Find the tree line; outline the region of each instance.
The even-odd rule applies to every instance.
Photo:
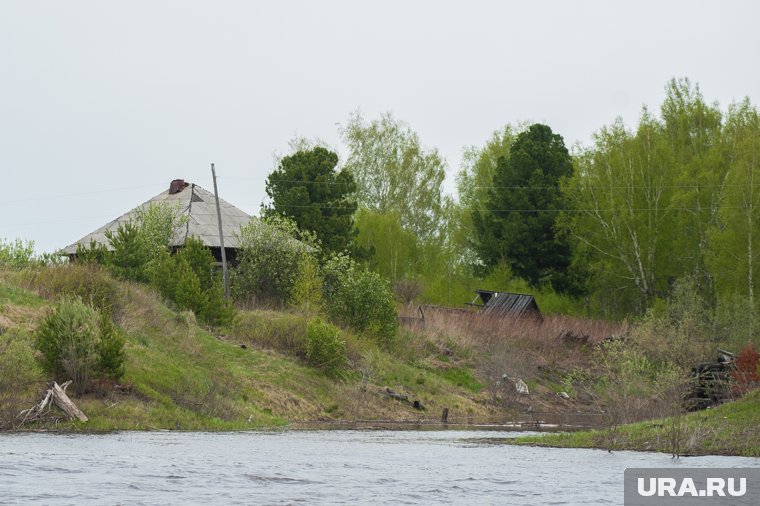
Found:
[[[757,280],[758,214],[760,192],[756,192],[760,126],[756,107],[747,98],[724,109],[706,100],[698,87],[685,78],[667,82],[665,99],[656,113],[644,107],[636,125],[630,128],[619,119],[595,132],[592,144],[569,151],[561,135],[545,124],[509,125],[493,133],[482,146],[465,149],[455,197],[443,192],[447,163],[436,149],[425,147],[412,127],[388,113],[370,121],[355,112],[339,130],[346,154],[341,164],[337,151],[319,141],[301,139],[293,143],[293,152],[281,158],[265,184],[269,201],[263,208],[263,215],[285,217],[316,236],[325,252],[345,252],[400,288],[414,286],[422,301],[458,305],[467,300],[475,287],[503,290],[530,290],[541,295],[549,310],[613,317],[642,313],[667,298],[678,280],[689,278],[701,295],[713,305],[741,306],[747,316],[756,313],[754,286]]]

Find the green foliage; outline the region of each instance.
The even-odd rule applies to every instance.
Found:
[[[34,356],[34,350],[27,340],[17,336],[5,335],[0,335],[0,429],[14,429],[20,421],[17,417],[20,411],[32,405],[37,391],[36,387],[42,383],[43,379],[42,372]]]
[[[312,232],[317,236],[326,252],[338,252],[347,251],[352,248],[352,241],[356,233],[353,222],[353,215],[357,207],[355,198],[356,184],[352,175],[348,170],[335,171],[339,155],[318,146],[308,150],[300,150],[281,159],[278,168],[269,175],[266,185],[266,193],[272,200],[271,206],[264,208],[265,216],[279,215],[293,220],[300,230]]]
[[[176,284],[170,298],[181,309],[190,309],[198,316],[203,318],[208,302],[208,298],[201,287],[200,281],[188,262],[184,258],[176,257],[174,272],[176,279]]]
[[[355,177],[358,189],[357,197],[360,206],[381,214],[397,212],[403,226],[421,240],[434,236],[439,229],[443,205],[441,186],[445,177],[445,162],[436,150],[425,150],[421,145],[417,134],[406,124],[398,120],[390,113],[383,114],[379,119],[366,123],[359,112],[351,116],[341,132],[348,149],[348,157],[344,168]]]
[[[115,232],[108,229],[105,233],[112,251],[110,255],[103,255],[102,250],[91,244],[90,251],[86,253],[85,258],[104,262],[116,277],[133,281],[146,282],[150,281],[150,273],[154,263],[160,260],[164,252],[168,251],[175,232],[187,218],[180,215],[178,210],[166,205],[156,205],[152,204],[146,208],[138,210],[135,221],[120,224]]]
[[[74,297],[64,297],[40,324],[36,333],[36,344],[42,355],[44,369],[53,375],[59,380],[72,379],[78,392],[86,391],[93,379],[105,377],[117,380],[123,372],[124,354],[124,339],[107,315],[102,315],[93,307]]]
[[[482,148],[472,146],[465,149],[462,158],[462,166],[456,178],[459,204],[458,209],[460,214],[457,218],[457,226],[452,238],[459,249],[467,254],[466,263],[475,264],[475,255],[471,234],[474,229],[473,216],[478,213],[482,213],[486,209],[490,191],[494,185],[494,180],[500,159],[508,160],[510,155],[510,149],[516,137],[524,128],[515,128],[507,124],[502,130],[494,131],[491,136]]]
[[[757,198],[752,189],[753,156],[758,140],[757,113],[747,100],[729,108],[729,114],[724,119],[716,105],[707,105],[698,87],[685,79],[669,81],[659,119],[645,109],[635,130],[628,132],[620,120],[595,135],[595,145],[576,156],[576,172],[565,188],[571,211],[563,217],[562,226],[576,241],[577,258],[589,263],[595,302],[610,314],[643,313],[656,299],[666,296],[673,279],[691,275],[705,294],[718,291],[722,296],[738,289],[748,297],[758,263],[749,261],[757,245],[751,230],[757,227]]]
[[[138,226],[131,223],[120,224],[115,233],[108,229],[105,234],[113,251],[108,258],[107,266],[116,277],[129,280],[144,282],[149,280],[146,270],[148,264],[149,256]],[[92,256],[98,256],[94,252]]]
[[[293,221],[277,216],[273,216],[265,219],[252,219],[240,232],[241,247],[238,253],[238,265],[232,270],[232,294],[237,301],[247,304],[280,306],[292,298],[301,262],[308,256],[312,255],[318,251],[315,238],[311,234],[300,231]]]
[[[407,277],[421,270],[424,259],[419,242],[414,233],[403,227],[399,214],[395,212],[381,213],[367,209],[360,209],[357,215],[356,221],[359,232],[356,241],[360,248],[370,253],[368,263],[371,269],[384,277],[392,281]]]
[[[109,252],[105,245],[98,243],[93,239],[92,239],[87,247],[80,244],[77,245],[76,259],[76,263],[86,263],[84,264],[92,263],[102,265],[106,265],[109,260]]]
[[[104,313],[100,315],[99,328],[99,341],[97,342],[98,370],[103,377],[115,380],[120,379],[124,373],[125,352],[124,348],[125,344],[125,337],[123,331],[116,326],[108,315]]]
[[[398,320],[393,295],[387,281],[377,274],[359,266],[346,255],[334,255],[324,265],[325,299],[330,301],[327,310],[332,319],[362,332],[366,332],[377,337],[383,343],[390,344],[395,337],[398,329]]]
[[[176,255],[178,261],[182,261],[186,262],[189,268],[195,275],[198,279],[200,286],[203,291],[207,291],[213,288],[221,288],[223,282],[215,269],[216,261],[210,249],[204,245],[202,241],[195,237],[189,237]]]
[[[34,241],[23,241],[17,238],[14,242],[10,242],[0,239],[0,268],[22,269],[31,265],[34,260]]]
[[[233,308],[224,297],[222,282],[218,273],[214,272],[214,258],[209,248],[205,247],[199,239],[189,238],[182,249],[173,257],[165,250],[152,264],[151,277],[152,283],[163,297],[174,303],[181,310],[190,310],[200,319],[212,325],[220,325],[231,321]]]
[[[63,298],[54,309],[43,321],[37,331],[37,347],[42,352],[44,368],[62,382],[62,378],[71,379],[79,393],[88,388],[94,371],[97,367],[98,317],[95,309],[76,298]]]
[[[306,314],[313,314],[321,312],[324,304],[322,292],[323,290],[323,282],[316,259],[310,256],[306,256],[300,263],[298,267],[298,271],[289,305],[301,311]]]
[[[487,209],[476,212],[473,216],[475,247],[483,264],[489,268],[506,261],[514,273],[536,287],[549,282],[557,290],[570,293],[579,293],[583,290],[580,281],[570,276],[571,249],[567,240],[555,233],[555,223],[559,213],[566,205],[560,190],[560,180],[572,175],[572,161],[561,136],[554,134],[547,125],[533,124],[526,131],[519,134],[511,146],[509,158],[499,158],[494,176],[492,188],[488,194]]]
[[[730,108],[726,122],[725,142],[728,147],[728,169],[718,211],[718,223],[710,230],[707,263],[715,278],[716,289],[720,296],[729,298],[733,294],[746,298],[749,308],[749,326],[746,337],[752,339],[758,333],[757,324],[751,316],[759,309],[754,294],[760,275],[760,262],[758,256],[760,247],[760,162],[760,113],[746,100]]]
[[[340,338],[340,329],[323,321],[319,317],[308,322],[306,330],[306,356],[307,360],[310,364],[323,370],[330,375],[340,371],[345,366],[347,361],[346,352],[346,342]]]

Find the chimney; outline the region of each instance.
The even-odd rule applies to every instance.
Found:
[[[175,194],[180,192],[189,185],[182,179],[176,179],[170,182],[169,193],[170,195]]]

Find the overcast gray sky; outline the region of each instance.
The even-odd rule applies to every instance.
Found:
[[[64,1],[1,0],[0,15],[0,237],[34,239],[38,251],[52,251],[70,243],[167,188],[170,179],[185,178],[212,190],[209,162],[216,162],[221,196],[249,213],[256,213],[264,197],[265,178],[272,169],[272,152],[284,152],[293,136],[317,137],[339,147],[336,125],[359,107],[368,119],[390,110],[417,130],[424,145],[438,148],[449,165],[449,192],[465,146],[483,144],[493,130],[520,121],[545,121],[568,143],[590,144],[592,133],[618,116],[633,126],[643,103],[657,109],[664,95],[664,84],[672,77],[687,77],[699,83],[706,98],[724,106],[745,96],[760,102],[760,1],[457,1],[267,1]]]

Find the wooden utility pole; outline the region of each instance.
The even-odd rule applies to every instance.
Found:
[[[222,219],[220,210],[219,197],[216,178],[214,163],[211,163],[211,168],[213,180],[216,203],[220,244],[221,257],[222,263],[224,283],[224,289],[225,297],[229,299],[229,278],[228,271],[222,226]]]

